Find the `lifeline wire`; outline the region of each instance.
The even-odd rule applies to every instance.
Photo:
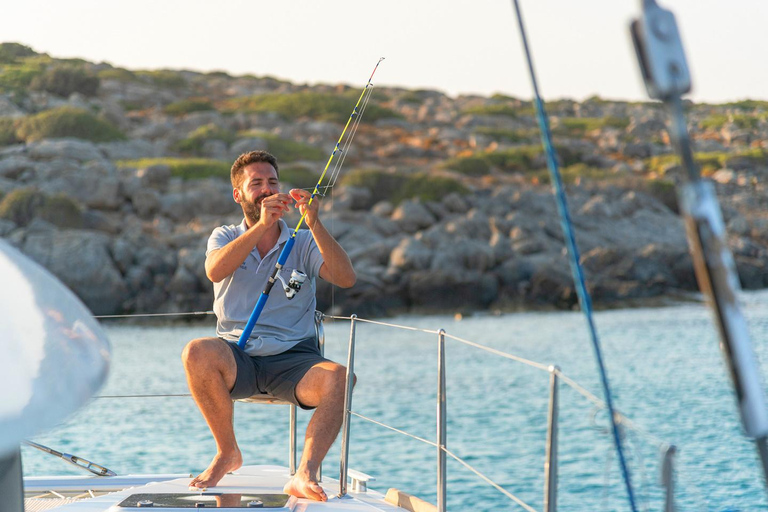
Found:
[[[637,512],[633,490],[618,428],[618,422],[615,413],[610,388],[595,324],[593,318],[591,300],[586,288],[583,271],[579,262],[579,254],[574,235],[566,198],[559,170],[543,101],[539,93],[536,77],[520,8],[517,0],[512,0],[516,13],[535,98],[537,117],[541,133],[541,137],[546,153],[547,163],[555,190],[555,195],[561,220],[561,225],[566,241],[570,258],[570,265],[580,305],[587,321],[604,391],[606,404],[610,415],[612,430],[623,478],[626,486],[628,497],[632,511]]]

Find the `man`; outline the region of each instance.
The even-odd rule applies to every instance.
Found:
[[[357,280],[349,257],[318,219],[318,200],[309,203],[310,193],[295,188],[286,194],[279,191],[278,163],[272,155],[263,151],[254,151],[240,156],[233,164],[231,174],[234,201],[241,205],[245,218],[240,225],[223,226],[214,230],[208,242],[205,267],[207,276],[214,284],[214,310],[217,316],[217,338],[194,339],[185,347],[182,357],[190,390],[214,437],[218,451],[208,468],[190,482],[190,487],[203,488],[215,486],[225,474],[240,468],[242,460],[233,429],[233,399],[247,397],[257,393],[267,393],[307,409],[316,409],[307,428],[304,450],[298,470],[283,491],[294,496],[324,501],[328,498],[316,480],[319,466],[338,433],[342,421],[346,368],[320,356],[314,330],[315,292],[314,279],[318,276],[338,286],[351,287]],[[287,280],[293,268],[305,272],[307,279],[300,291],[289,301],[278,285],[273,290],[244,350],[236,345],[257,300],[274,268],[279,254],[291,232],[282,218],[292,204],[304,215],[309,230],[299,230],[292,251],[281,273]]]

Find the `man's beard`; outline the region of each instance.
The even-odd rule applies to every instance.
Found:
[[[244,198],[242,199],[241,204],[244,214],[246,218],[252,226],[260,220],[261,216],[261,202],[269,195],[262,195],[257,197],[255,201],[250,201]]]

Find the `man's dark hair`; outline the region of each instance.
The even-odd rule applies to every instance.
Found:
[[[265,162],[271,164],[274,168],[279,179],[279,172],[276,158],[268,152],[259,150],[241,154],[235,161],[231,169],[231,181],[233,188],[239,188],[245,179],[243,169],[250,164],[258,162]]]

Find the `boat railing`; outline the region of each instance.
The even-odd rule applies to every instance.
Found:
[[[433,330],[375,320],[360,318],[356,315],[346,316],[327,315],[320,313],[317,317],[318,323],[327,320],[350,322],[348,345],[344,416],[341,433],[341,453],[339,483],[339,498],[347,494],[348,479],[352,479],[352,491],[364,490],[368,476],[349,469],[350,433],[350,421],[352,416],[431,446],[437,450],[437,481],[436,498],[438,512],[446,512],[447,457],[453,459],[522,508],[530,512],[537,512],[534,508],[476,468],[459,455],[450,450],[447,445],[447,408],[445,358],[446,354],[446,339],[528,366],[549,375],[549,395],[544,472],[544,512],[554,512],[557,508],[558,468],[558,419],[560,407],[559,390],[561,383],[571,388],[590,402],[598,410],[608,409],[605,402],[566,374],[557,366],[534,361],[459,337],[449,333],[444,329]],[[434,335],[437,342],[437,406],[436,419],[437,429],[434,441],[418,436],[364,415],[352,409],[352,391],[354,383],[354,373],[357,327],[359,323]],[[665,501],[664,512],[674,511],[674,459],[677,449],[645,431],[617,410],[618,424],[625,430],[634,432],[647,439],[657,447],[662,454],[660,481],[664,491]],[[170,313],[96,316],[97,319],[113,319],[143,317],[199,316],[213,315],[213,311],[196,311],[187,313]],[[290,419],[291,428],[290,457],[291,468],[295,468],[296,454],[295,428],[296,418],[293,414]]]
[[[557,505],[559,382],[568,386],[584,397],[599,409],[607,409],[605,402],[562,372],[557,366],[544,364],[527,359],[450,334],[444,329],[432,330],[361,318],[356,315],[346,316],[324,315],[322,318],[350,322],[344,414],[342,432],[339,486],[339,498],[347,494],[347,481],[349,476],[350,421],[353,416],[431,446],[437,450],[437,511],[442,512],[446,510],[447,457],[453,459],[528,512],[536,512],[534,508],[490,478],[447,447],[447,408],[445,359],[447,339],[520,363],[549,374],[549,399],[546,446],[544,468],[544,512],[555,512]],[[358,323],[372,324],[396,329],[416,331],[437,336],[437,408],[436,419],[437,429],[435,441],[428,440],[361,414],[352,410],[352,395],[357,327]],[[638,427],[628,418],[617,411],[620,425],[625,429],[632,430],[651,440],[662,451],[661,484],[665,491],[665,511],[674,511],[674,492],[673,483],[675,446],[666,443]],[[353,486],[358,485],[353,476]]]

